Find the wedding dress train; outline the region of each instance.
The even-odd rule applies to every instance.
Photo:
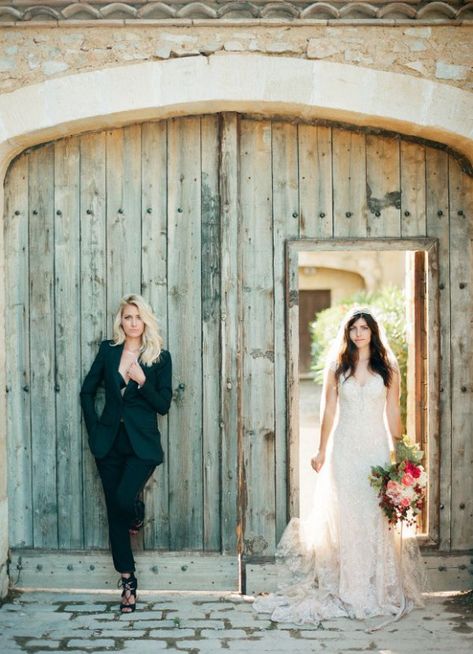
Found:
[[[271,614],[272,621],[317,624],[322,620],[335,617],[366,618],[383,615],[400,616],[422,602],[420,589],[422,570],[417,544],[413,538],[402,538],[388,523],[378,504],[377,494],[367,480],[372,466],[389,462],[390,443],[384,420],[386,388],[380,375],[372,373],[363,386],[353,377],[339,383],[338,415],[331,439],[331,450],[319,475],[310,517],[305,522],[295,518],[289,523],[277,548],[276,557],[281,578],[278,592],[256,597],[254,607],[257,611]]]

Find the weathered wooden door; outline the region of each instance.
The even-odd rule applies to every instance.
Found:
[[[287,428],[288,413],[286,305],[295,299],[286,296],[285,244],[292,239],[395,239],[430,236],[439,240],[441,384],[439,429],[433,436],[442,453],[432,489],[442,549],[461,549],[471,545],[473,498],[470,470],[472,453],[470,400],[472,348],[471,330],[463,312],[471,305],[472,182],[454,156],[436,148],[395,137],[333,127],[225,114],[166,120],[60,140],[23,153],[11,164],[6,181],[6,250],[10,543],[13,548],[94,549],[107,547],[106,524],[100,490],[82,426],[77,392],[102,338],[110,336],[112,316],[122,293],[141,290],[153,305],[174,360],[174,402],[168,417],[161,421],[167,459],[148,487],[143,549],[271,556],[290,515]]]
[[[11,166],[6,183],[6,226],[8,309],[8,421],[10,521],[10,545],[15,548],[91,549],[107,547],[108,539],[102,494],[81,421],[78,395],[81,382],[95,355],[101,339],[110,337],[113,318],[121,295],[141,291],[157,312],[164,339],[174,358],[174,402],[168,417],[159,419],[167,458],[146,489],[147,514],[143,548],[236,553],[236,454],[221,425],[221,391],[220,296],[220,214],[218,184],[218,116],[171,120],[65,139],[22,153]]]

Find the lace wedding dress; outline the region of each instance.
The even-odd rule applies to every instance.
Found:
[[[386,388],[380,375],[372,374],[363,386],[353,376],[339,382],[338,416],[331,438],[332,449],[319,475],[310,518],[303,522],[296,518],[290,521],[277,548],[276,559],[282,580],[276,593],[257,597],[253,605],[257,611],[271,614],[272,621],[317,624],[322,620],[337,617],[347,617],[361,619],[382,615],[394,615],[396,619],[416,605],[422,605],[420,589],[422,570],[418,548],[413,538],[405,538],[388,527],[387,520],[378,505],[377,494],[367,481],[372,465],[383,465],[390,460],[390,439],[384,423]]]

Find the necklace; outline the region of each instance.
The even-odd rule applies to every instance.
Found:
[[[124,348],[124,351],[129,353],[134,354],[138,353],[141,349],[141,348],[136,349],[132,350],[133,349]]]

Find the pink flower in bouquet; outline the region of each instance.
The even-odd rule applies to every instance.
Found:
[[[413,475],[411,473],[407,472],[402,476],[401,483],[405,486],[411,486],[413,485],[415,480]]]
[[[402,497],[400,504],[404,507],[409,507],[410,505],[410,500],[408,498],[404,497],[403,499]]]
[[[391,480],[387,482],[386,491],[386,495],[393,500],[393,502],[397,504],[400,502],[402,495],[402,488],[398,482]]]

